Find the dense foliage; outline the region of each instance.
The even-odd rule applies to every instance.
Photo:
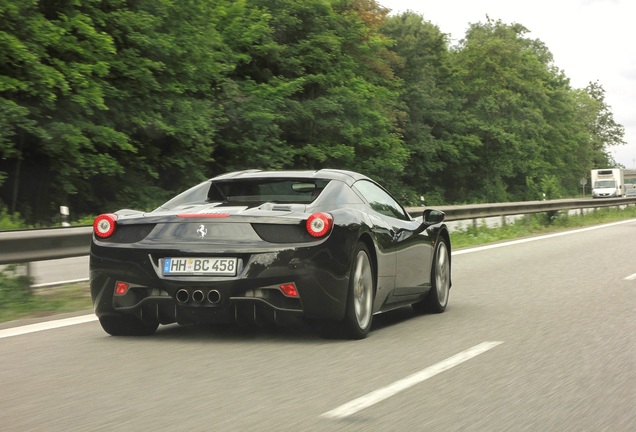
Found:
[[[411,205],[424,195],[429,203],[446,203],[534,199],[547,192],[551,197],[578,192],[578,178],[585,177],[591,168],[613,164],[607,147],[623,143],[623,127],[615,123],[600,83],[591,83],[586,89],[572,89],[568,79],[554,64],[545,44],[529,38],[523,25],[489,21],[472,25],[458,46],[450,46],[446,35],[420,15],[410,12],[395,16],[372,0],[4,0],[0,4],[0,204],[33,224],[46,224],[54,219],[59,205],[69,205],[75,218],[124,207],[151,208],[195,182],[229,170],[332,167],[360,171],[381,181]]]

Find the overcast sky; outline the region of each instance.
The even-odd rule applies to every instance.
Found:
[[[487,14],[493,20],[500,20],[507,24],[518,23],[529,29],[528,38],[542,40],[553,55],[555,65],[569,77],[574,88],[585,88],[589,82],[598,81],[606,91],[605,102],[610,106],[616,122],[624,126],[627,145],[612,148],[611,152],[617,161],[631,169],[636,169],[636,0],[408,0],[376,0],[383,6],[392,10],[392,14],[412,10],[439,27],[442,32],[450,35],[452,42],[462,39],[470,23],[485,22]]]

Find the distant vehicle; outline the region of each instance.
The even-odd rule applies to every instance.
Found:
[[[636,185],[629,185],[627,186],[631,186],[626,189],[626,193],[625,196],[628,197],[636,197]]]
[[[591,170],[592,198],[598,198],[623,197],[626,193],[623,170],[619,168],[609,168],[607,169],[599,169]]]
[[[374,314],[410,304],[416,312],[443,312],[447,305],[451,283],[451,243],[443,212],[427,208],[420,217],[413,218],[382,186],[362,174],[337,170],[267,172],[251,170],[218,176],[189,189],[151,212],[125,210],[98,216],[95,221],[90,257],[91,292],[96,314],[104,330],[111,335],[148,335],[154,333],[159,324],[186,324],[234,322],[282,324],[299,318],[321,323],[327,334],[339,333],[354,339],[364,338],[369,332]]]

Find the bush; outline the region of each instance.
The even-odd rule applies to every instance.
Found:
[[[26,311],[30,309],[33,296],[30,287],[31,280],[28,276],[18,275],[16,265],[9,265],[0,270],[0,316],[11,311]]]
[[[21,219],[20,213],[9,214],[6,207],[0,207],[0,231],[9,230],[25,229],[30,227]]]
[[[71,222],[72,227],[73,226],[91,226],[95,220],[96,216],[84,216],[79,219],[79,220]]]

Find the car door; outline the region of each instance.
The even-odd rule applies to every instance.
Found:
[[[394,295],[403,295],[418,294],[427,290],[430,283],[430,276],[432,252],[431,242],[426,232],[418,233],[421,223],[417,220],[413,220],[403,208],[389,193],[373,182],[365,180],[360,180],[354,184],[355,189],[361,194],[375,213],[375,217],[380,218],[385,224],[389,226],[392,237],[392,243],[391,254],[394,255],[396,266]]]

